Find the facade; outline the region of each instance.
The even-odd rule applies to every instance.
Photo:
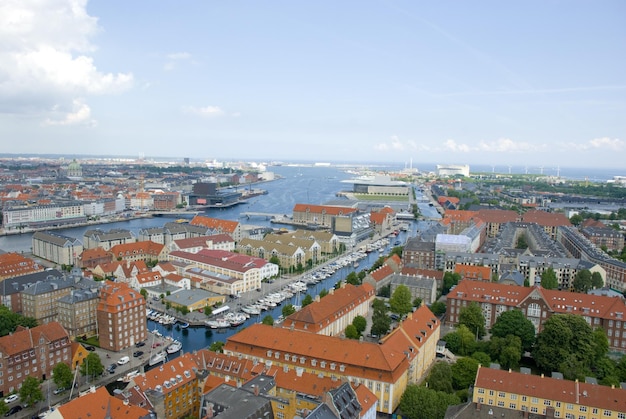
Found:
[[[592,243],[599,248],[605,248],[610,251],[621,251],[624,247],[625,241],[623,232],[604,226],[603,227],[589,226],[582,228],[581,233]]]
[[[86,230],[83,236],[83,245],[85,249],[103,248],[104,250],[109,251],[114,246],[121,244],[135,243],[137,239],[131,231],[122,229],[113,229],[106,232],[100,229]]]
[[[282,323],[282,327],[331,336],[338,336],[344,333],[347,326],[351,324],[355,317],[359,315],[366,318],[371,301],[375,298],[375,290],[371,285],[365,284],[358,286],[343,283],[341,288],[336,290],[331,288],[328,295],[321,299],[317,296],[315,301],[287,317]]]
[[[71,293],[74,288],[74,281],[63,278],[49,278],[44,281],[36,283],[21,291],[22,307],[22,315],[34,318],[38,324],[45,324],[53,321],[57,321],[57,300]]]
[[[22,297],[21,292],[35,283],[49,280],[62,278],[63,274],[59,271],[54,269],[52,270],[44,271],[23,275],[7,280],[0,282],[0,293],[1,303],[16,313],[22,313]]]
[[[139,261],[166,261],[168,252],[167,248],[165,245],[149,241],[141,241],[132,243],[115,245],[110,249],[113,256],[119,260],[130,261],[128,262]]]
[[[478,408],[492,406],[506,409],[520,415],[543,415],[554,418],[587,418],[591,419],[610,418],[626,419],[626,390],[607,386],[547,377],[502,370],[483,367],[479,367],[475,381],[472,401]]]
[[[100,247],[89,249],[84,249],[76,261],[76,265],[77,265],[83,268],[92,269],[99,265],[100,265],[112,262],[114,256],[110,252]]]
[[[251,325],[229,338],[224,347],[224,353],[257,361],[261,363],[271,362],[278,367],[301,368],[307,372],[338,379],[343,376],[354,385],[363,384],[379,399],[378,412],[390,414],[397,408],[401,396],[409,383],[417,383],[422,379],[435,359],[436,346],[440,333],[440,325],[438,320],[426,306],[422,306],[401,322],[396,329],[382,339],[380,343],[363,342],[258,324]]]
[[[242,227],[240,223],[236,221],[225,220],[214,218],[198,215],[196,215],[189,224],[192,226],[199,226],[210,229],[213,234],[229,234],[235,242],[239,242],[242,237]]]
[[[399,274],[395,274],[391,276],[390,289],[390,295],[392,295],[399,285],[407,287],[411,294],[411,300],[413,301],[417,298],[421,299],[422,303],[429,305],[437,300],[437,282],[435,278],[430,278],[422,276],[414,276]]]
[[[83,245],[79,240],[51,232],[43,232],[39,231],[34,233],[32,237],[32,251],[33,255],[42,258],[60,265],[74,265],[77,258],[83,251]]]
[[[67,295],[57,300],[57,320],[64,328],[68,333],[71,338],[82,336],[92,336],[97,335],[97,329],[96,312],[98,301],[98,291],[86,290],[73,290]]]
[[[286,269],[299,267],[297,265],[305,266],[307,259],[305,250],[298,246],[290,244],[285,244],[262,240],[256,240],[244,238],[237,244],[237,250],[241,253],[246,255],[264,259],[268,261],[274,257],[278,258],[279,263],[281,267]]]
[[[523,214],[522,219],[523,222],[534,223],[539,225],[542,227],[552,240],[556,240],[558,228],[565,226],[571,226],[571,223],[567,217],[562,213],[553,213],[537,210],[529,211]]]
[[[124,283],[107,283],[101,289],[97,309],[97,324],[100,346],[105,349],[117,352],[133,346],[136,342],[147,340],[146,302],[139,292],[132,289]]]
[[[13,334],[0,337],[0,356],[2,360],[0,367],[0,397],[5,396],[18,390],[26,377],[31,376],[43,380],[50,378],[54,367],[60,363],[66,363],[69,367],[72,354],[70,337],[59,323],[52,322],[48,324],[38,326],[30,329],[19,326]]]
[[[18,253],[9,252],[9,253],[0,254],[0,281],[4,281],[6,279],[44,271],[44,267],[38,264],[33,260]]]
[[[293,209],[293,221],[296,225],[300,225],[310,227],[332,228],[334,217],[351,216],[357,215],[357,209],[350,207],[330,206],[306,204],[296,204]]]
[[[408,239],[402,253],[402,261],[405,266],[410,266],[421,269],[436,269],[435,250],[436,248],[435,243],[423,241],[417,237],[413,237]]]
[[[626,351],[626,304],[622,298],[593,295],[554,290],[547,290],[540,287],[527,287],[485,282],[463,280],[447,296],[447,302],[446,321],[451,325],[458,325],[460,310],[474,301],[481,307],[487,328],[491,328],[500,314],[505,311],[519,309],[534,326],[537,332],[542,331],[544,322],[551,316],[557,314],[567,314],[582,315],[592,328],[602,328],[606,334],[611,350]]]
[[[79,223],[83,223],[87,221],[84,211],[83,202],[76,201],[69,203],[59,203],[43,205],[35,205],[29,206],[25,205],[15,206],[8,206],[2,209],[3,219],[3,227],[8,231],[18,230],[25,227],[32,227],[39,228]]]
[[[511,222],[516,222],[520,220],[517,212],[510,210],[488,209],[480,209],[478,212],[478,217],[486,223],[486,229],[487,237],[496,237],[501,230],[504,224]]]

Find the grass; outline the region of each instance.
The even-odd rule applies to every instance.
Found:
[[[409,202],[409,196],[405,195],[383,195],[361,194],[354,194],[355,198],[356,198],[360,201],[380,201],[403,202]]]
[[[85,340],[77,337],[76,340],[76,341],[80,343],[97,347],[100,347],[98,337],[96,336],[92,336]]]

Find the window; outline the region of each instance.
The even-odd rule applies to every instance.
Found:
[[[477,390],[478,394],[483,394],[485,393],[485,389],[484,388],[480,388]]]
[[[551,400],[544,400],[544,405],[547,406],[551,406]]]
[[[534,397],[531,399],[531,403],[536,404],[538,403],[538,398]]]
[[[498,395],[498,397],[502,397],[503,399],[505,397],[505,393],[503,392],[499,392]]]
[[[612,412],[608,410],[604,410],[603,412],[603,416],[607,417],[611,417],[612,416]]]
[[[527,396],[522,396],[522,402],[526,402],[527,400]]]
[[[587,406],[580,406],[579,408],[580,412],[587,412]]]
[[[516,404],[514,403],[510,403],[509,405],[509,409],[517,410],[516,409]]]
[[[510,394],[510,399],[513,400],[517,400],[517,394]]]
[[[500,407],[504,407],[505,405],[504,401],[498,401],[498,406]]]
[[[536,407],[531,407],[530,411],[533,413],[538,413],[538,408]]]

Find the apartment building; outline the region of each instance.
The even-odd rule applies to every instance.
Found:
[[[532,210],[534,211],[529,211],[523,214],[522,219],[523,222],[534,223],[542,227],[552,240],[556,240],[558,228],[565,226],[571,226],[571,223],[567,217],[562,213],[555,213],[538,210]]]
[[[263,240],[257,240],[245,238],[237,244],[237,250],[241,253],[246,255],[264,259],[268,261],[273,257],[277,258],[281,267],[285,269],[296,268],[299,266],[305,266],[307,259],[305,250],[297,245],[279,243]]]
[[[69,367],[71,360],[71,342],[68,334],[58,322],[53,322],[28,329],[19,325],[14,333],[0,337],[0,387],[0,398],[20,389],[25,378],[31,376],[45,381],[52,376],[52,371],[57,364],[66,363]]]
[[[112,229],[108,231],[104,231],[100,229],[88,229],[83,235],[83,245],[85,249],[103,248],[104,250],[108,251],[115,245],[133,243],[137,241],[137,239],[133,233],[129,230],[121,229]]]
[[[402,261],[405,266],[410,266],[421,269],[436,269],[435,247],[435,243],[423,241],[418,237],[408,238],[402,254]]]
[[[57,320],[64,328],[68,333],[71,338],[82,336],[93,336],[98,334],[97,327],[97,320],[98,290],[80,289],[78,290],[71,290],[69,294],[56,300],[57,308]]]
[[[532,415],[545,415],[545,417],[574,419],[600,419],[609,418],[626,419],[626,390],[623,389],[588,383],[541,376],[484,367],[479,367],[475,381],[472,401],[476,407],[482,410],[492,406],[509,410],[525,416]]]
[[[315,301],[292,314],[283,321],[282,327],[330,336],[338,336],[344,333],[347,326],[351,324],[356,316],[366,317],[368,312],[371,301],[376,297],[374,287],[369,284],[365,284],[358,286],[342,283],[342,287],[336,290],[331,288],[328,295],[321,299],[317,296]]]
[[[213,234],[227,234],[231,236],[235,242],[239,242],[242,238],[242,227],[240,223],[236,221],[225,220],[214,218],[199,215],[195,215],[189,224],[192,226],[199,226],[210,229]]]
[[[167,260],[168,251],[166,246],[162,244],[149,241],[141,241],[133,243],[121,244],[113,246],[110,250],[114,257],[120,260],[131,262],[138,261],[163,261]]]
[[[61,405],[46,416],[49,419],[77,419],[83,417],[91,418],[124,419],[154,419],[155,417],[151,411],[145,408],[131,404],[127,401],[115,396],[111,396],[105,387],[98,387],[89,392]]]
[[[55,203],[43,205],[11,205],[4,207],[2,211],[3,219],[3,227],[8,231],[18,230],[24,227],[30,227],[43,228],[51,226],[59,226],[78,223],[84,223],[86,219],[82,202],[76,201],[65,203]]]
[[[38,231],[33,234],[32,239],[32,252],[34,256],[42,258],[60,265],[74,265],[78,256],[83,252],[83,246],[81,242],[74,238],[51,232]]]
[[[583,316],[592,328],[602,327],[613,350],[626,351],[626,304],[622,298],[576,293],[566,291],[548,290],[538,287],[528,287],[467,280],[463,280],[447,296],[447,322],[452,325],[458,324],[460,311],[474,301],[481,307],[487,329],[492,326],[503,311],[518,309],[533,323],[537,332],[541,331],[546,320],[554,314],[573,314]]]
[[[503,225],[509,222],[515,222],[520,220],[517,212],[511,210],[489,209],[480,209],[478,212],[478,217],[486,223],[486,229],[487,237],[496,237],[501,230]]]
[[[100,296],[97,307],[97,326],[99,334],[99,343],[102,348],[113,351],[120,351],[132,346],[136,343],[147,339],[146,302],[139,292],[134,290],[124,283],[107,283],[100,289]]]
[[[296,204],[293,209],[293,222],[297,225],[323,227],[329,229],[333,227],[333,222],[336,217],[355,216],[359,211],[355,208],[349,207],[306,204]]]
[[[18,253],[10,252],[8,253],[0,254],[0,281],[4,281],[6,279],[24,275],[44,271],[44,267],[38,264],[32,259],[25,257]]]

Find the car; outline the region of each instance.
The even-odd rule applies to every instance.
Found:
[[[111,364],[107,367],[107,371],[111,374],[113,374],[114,373],[116,368],[117,368],[117,364]]]
[[[18,400],[19,396],[16,394],[12,394],[4,399],[4,402],[8,404]]]
[[[6,412],[4,416],[7,417],[12,415],[22,410],[22,406],[18,405],[17,406],[13,406],[9,411]]]
[[[87,351],[91,351],[92,352],[96,350],[96,348],[94,346],[88,345],[84,347]]]
[[[119,365],[123,365],[129,362],[130,360],[131,359],[127,356],[124,356],[117,361],[117,362]]]
[[[145,346],[145,342],[137,342],[135,346],[138,348],[141,347]]]
[[[67,389],[63,387],[60,387],[56,389],[53,392],[54,395],[57,395],[62,393],[66,391]]]
[[[136,351],[133,353],[133,357],[137,357],[136,358],[141,356],[145,353],[142,351]]]

